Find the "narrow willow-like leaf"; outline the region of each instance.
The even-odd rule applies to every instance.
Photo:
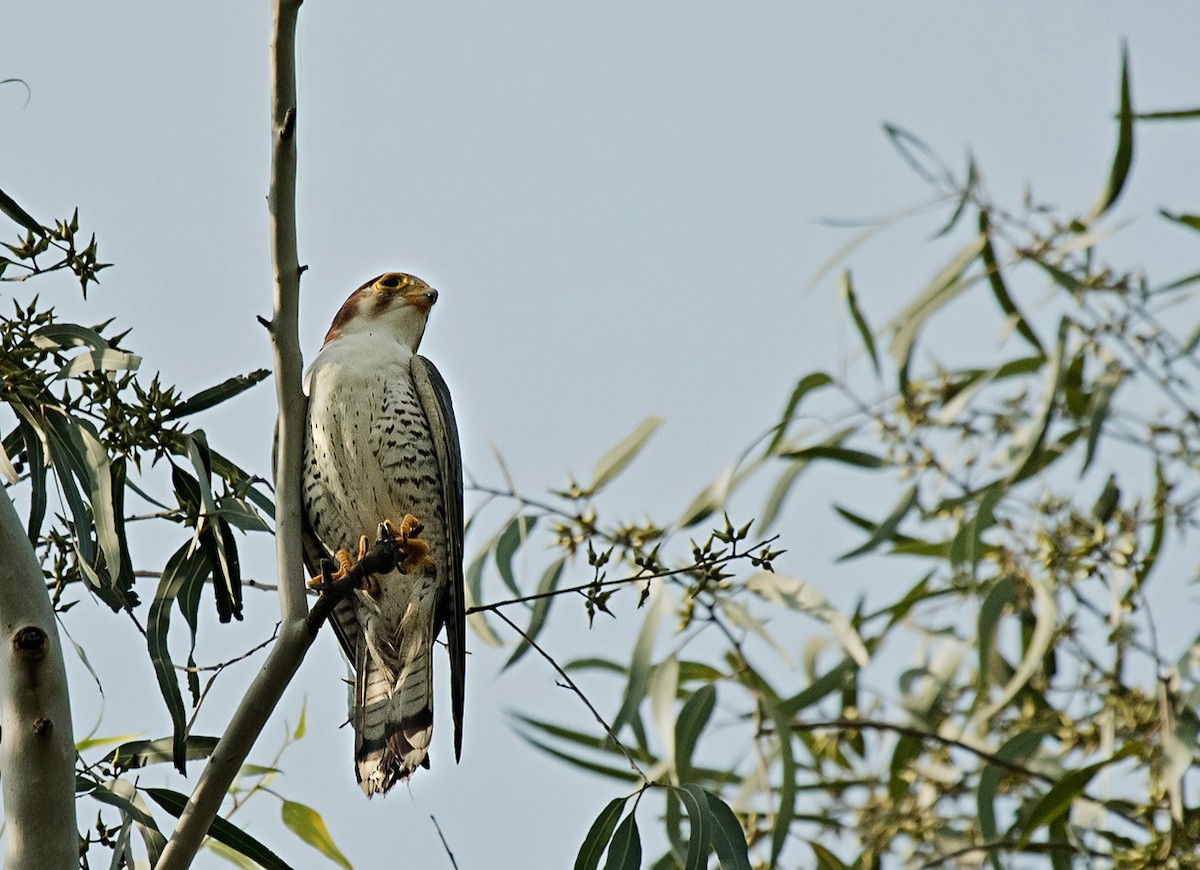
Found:
[[[650,754],[635,746],[625,747],[625,752],[605,734],[595,734],[582,732],[544,720],[526,716],[518,713],[511,714],[524,725],[561,740],[579,745],[598,752],[608,753],[623,759],[627,750],[636,760],[650,763],[655,760]]]
[[[269,376],[271,372],[266,369],[258,369],[245,375],[234,376],[217,385],[201,391],[176,405],[163,416],[166,421],[194,414],[222,403],[249,389]]]
[[[1057,608],[1054,600],[1041,581],[1029,574],[1025,581],[1032,591],[1035,616],[1034,626],[1021,661],[995,701],[975,711],[972,722],[984,723],[1007,704],[1037,671],[1054,637],[1057,619]]]
[[[1027,467],[1034,462],[1042,448],[1053,415],[1062,381],[1066,351],[1067,336],[1071,324],[1067,317],[1060,318],[1054,350],[1049,362],[1049,371],[1034,422],[1025,434],[1024,441],[1016,445],[1016,452],[1008,479],[1012,482],[1025,478]]]
[[[907,775],[910,769],[912,762],[920,756],[922,749],[922,741],[917,737],[910,735],[901,735],[898,740],[893,751],[889,767],[889,774],[888,791],[889,797],[895,804],[901,802],[909,789],[910,783]]]
[[[710,819],[710,838],[722,870],[751,870],[747,844],[744,832],[732,809],[716,795],[705,791]]]
[[[838,639],[847,653],[862,667],[866,667],[869,660],[869,654],[859,635],[846,616],[830,604],[826,598],[812,585],[794,577],[773,572],[762,571],[753,575],[745,581],[745,588],[769,602],[813,617],[825,623]]]
[[[892,511],[873,531],[869,539],[858,547],[838,557],[838,562],[848,560],[869,553],[886,541],[893,540],[897,528],[912,509],[918,505],[917,487],[914,483],[901,497]]]
[[[21,406],[16,406],[19,419],[18,425],[23,440],[27,463],[30,488],[30,510],[26,533],[30,541],[36,545],[41,533],[48,502],[47,495],[47,482],[46,447],[43,440],[42,429],[35,425],[33,417]]]
[[[103,372],[136,371],[140,366],[142,360],[140,356],[111,348],[80,353],[75,356],[60,369],[54,378],[59,380],[98,371]]]
[[[801,711],[819,702],[829,695],[842,689],[858,672],[858,664],[851,658],[847,658],[817,679],[812,681],[809,686],[795,695],[778,701],[778,710],[782,716],[789,719],[794,717]]]
[[[702,687],[692,694],[683,707],[675,724],[674,735],[675,757],[675,766],[680,782],[686,782],[690,776],[692,759],[697,741],[707,725],[715,706],[717,693],[715,686],[710,684]]]
[[[1128,49],[1123,47],[1122,55],[1121,76],[1118,119],[1118,140],[1107,183],[1091,215],[1092,219],[1098,218],[1110,209],[1122,193],[1132,165],[1134,153],[1134,114],[1131,103]]]
[[[1100,770],[1117,761],[1139,752],[1140,748],[1137,743],[1127,743],[1107,759],[1067,773],[1057,779],[1045,795],[1040,798],[1029,811],[1019,829],[1019,845],[1024,846],[1030,841],[1039,828],[1051,824],[1062,816],[1091,780]]]
[[[109,753],[103,760],[119,770],[126,770],[144,767],[173,760],[174,740],[171,736],[152,740],[135,740],[126,742]],[[218,738],[214,737],[192,735],[187,737],[185,751],[187,760],[196,760],[208,757],[218,742]]]
[[[802,400],[810,393],[833,383],[832,378],[824,372],[814,372],[803,377],[794,388],[779,422],[775,428],[775,433],[763,454],[772,455],[786,436],[787,430]]]
[[[994,584],[980,607],[977,623],[977,628],[979,663],[978,682],[976,705],[985,704],[990,678],[992,657],[994,650],[994,642],[1001,618],[1006,608],[1017,601],[1017,589],[1015,581],[1010,577],[1004,577]]]
[[[173,764],[182,773],[186,773],[186,731],[187,717],[168,646],[168,638],[171,610],[176,597],[185,586],[202,580],[210,569],[200,552],[191,552],[190,543],[182,546],[169,558],[161,577],[155,597],[150,606],[146,625],[147,645],[162,696],[172,719],[173,731]]]
[[[880,372],[879,359],[873,333],[862,312],[854,288],[850,270],[845,270],[842,275],[840,290],[844,298],[850,315],[864,347],[871,361],[874,372],[878,376]]]
[[[281,818],[285,825],[303,841],[314,848],[331,861],[346,870],[353,870],[352,866],[335,844],[320,814],[308,806],[289,800],[283,800],[281,808]]]
[[[634,812],[630,812],[617,826],[608,849],[608,856],[605,866],[605,870],[640,870],[642,853],[641,841]]]
[[[600,458],[595,465],[592,482],[588,488],[589,492],[596,492],[620,474],[636,457],[664,421],[662,417],[651,415],[641,422],[632,433],[623,439]]]
[[[501,669],[506,670],[526,654],[546,624],[546,618],[555,597],[547,595],[557,589],[565,567],[566,557],[560,557],[545,570],[535,593],[548,596],[534,600],[529,624],[525,631],[526,636],[521,638],[517,647]]]
[[[675,706],[679,691],[679,661],[674,655],[670,655],[653,668],[648,689],[648,696],[651,718],[662,746],[662,755],[664,761],[673,773],[676,769],[676,760],[675,727],[676,723]]]
[[[998,834],[995,812],[995,799],[1002,778],[1008,774],[1008,769],[988,763],[980,773],[977,794],[977,804],[980,833],[985,842],[993,841]],[[1008,762],[1019,763],[1032,756],[1045,736],[1045,732],[1037,730],[1027,730],[1019,733],[1008,740],[995,752],[996,757]],[[991,860],[993,867],[999,870],[1001,866],[997,857],[993,854]]]
[[[628,678],[621,706],[612,722],[612,730],[618,734],[624,725],[631,723],[638,708],[645,696],[648,687],[651,667],[650,660],[659,625],[670,603],[669,597],[661,593],[657,585],[651,594],[651,602],[645,616],[631,655]]]
[[[13,221],[20,224],[32,232],[40,236],[45,236],[45,229],[14,200],[0,189],[0,210]]]
[[[213,820],[208,831],[210,836],[243,855],[255,861],[265,870],[292,870],[294,869],[259,841],[234,824],[217,815]],[[181,815],[187,802],[187,797],[174,791],[162,788],[143,788],[145,793],[166,811],[177,818]]]
[[[814,856],[817,860],[817,870],[851,870],[851,868],[843,862],[830,850],[818,842],[809,840],[808,844],[813,851]]]
[[[1037,335],[1012,298],[1005,283],[1003,273],[996,256],[991,240],[991,231],[988,211],[982,210],[979,216],[979,229],[984,241],[980,254],[993,295],[1001,309],[1012,322],[1018,334],[1036,349],[1040,357],[1045,358],[1045,351]]]
[[[689,833],[687,851],[684,864],[684,870],[705,870],[711,846],[710,830],[710,817],[707,798],[703,790],[696,784],[686,784],[674,790],[678,795],[689,821]]]
[[[1107,420],[1112,397],[1125,379],[1125,370],[1121,365],[1112,361],[1097,379],[1090,397],[1088,413],[1088,424],[1084,459],[1081,470],[1081,474],[1090,467],[1094,459],[1104,425]]]
[[[931,316],[978,280],[964,276],[965,271],[980,255],[988,239],[982,234],[976,237],[956,254],[916,298],[890,322],[889,328],[895,332],[889,349],[898,366],[906,370],[920,330]]]
[[[537,522],[537,517],[532,515],[521,515],[510,520],[497,538],[494,551],[495,562],[501,577],[508,589],[517,597],[522,595],[513,572],[512,561],[517,550],[524,545]]]
[[[600,860],[612,837],[613,833],[627,800],[626,798],[616,798],[609,802],[595,819],[580,847],[574,866],[574,870],[596,870]]]
[[[790,451],[780,455],[791,459],[809,461],[817,459],[825,459],[849,465],[866,468],[879,468],[885,465],[884,461],[876,455],[853,449],[838,446],[822,444],[795,451]]]
[[[521,734],[522,738],[533,747],[573,767],[626,783],[642,783],[642,778],[628,767],[622,768],[601,764],[560,750],[544,742],[538,740],[526,734]]]
[[[482,603],[482,592],[483,570],[494,539],[480,550],[468,566],[464,577],[465,603],[468,610]],[[504,644],[486,619],[486,612],[475,612],[468,615],[467,620],[475,633],[485,644],[498,648]]]

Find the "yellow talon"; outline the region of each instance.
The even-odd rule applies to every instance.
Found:
[[[423,524],[412,514],[405,514],[398,528],[390,519],[385,519],[384,525],[393,537],[402,556],[398,566],[401,573],[407,574],[418,568],[434,568],[428,544],[419,537],[424,530]]]

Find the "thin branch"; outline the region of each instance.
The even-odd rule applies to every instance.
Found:
[[[777,540],[780,535],[775,535],[762,541],[743,552],[732,552],[719,558],[683,567],[656,572],[646,573],[645,569],[634,575],[602,581],[593,581],[575,586],[503,600],[487,604],[476,605],[466,610],[467,615],[487,611],[498,612],[498,608],[573,593],[584,592],[598,588],[661,579],[688,573],[752,557],[753,553]]]
[[[611,727],[576,684],[559,664],[523,630],[519,627],[502,612],[496,609],[495,614],[516,632],[553,667],[565,682],[567,687],[577,695],[593,716],[625,756],[631,767],[646,785],[653,782],[637,763],[633,756],[621,741]]]
[[[435,817],[431,814],[430,818],[434,825],[446,853],[454,870],[458,870],[458,865],[442,831]]]
[[[1038,854],[1049,854],[1057,852],[1064,852],[1085,854],[1093,858],[1112,860],[1112,855],[1072,843],[1063,841],[1039,842],[1030,842],[1023,845],[1017,840],[1003,839],[981,844],[967,846],[931,860],[921,865],[921,870],[938,867],[955,861],[963,856],[978,852],[993,852],[1004,849],[1011,849]]]
[[[804,722],[799,721],[792,724],[792,731],[811,731],[823,729],[852,730],[872,730],[887,731],[922,740],[929,740],[966,751],[993,765],[1027,777],[1053,783],[1055,778],[956,739],[947,737],[918,728],[880,720],[841,718],[832,720]]]
[[[305,409],[301,381],[302,362],[298,332],[299,267],[295,219],[296,146],[295,36],[301,0],[275,0],[271,53],[273,146],[271,179],[268,197],[275,285],[271,332],[279,409],[276,466],[276,547],[280,587],[281,622],[278,640],[242,700],[208,762],[157,865],[157,870],[187,870],[201,845],[229,787],[314,639],[306,624],[308,606],[301,560],[301,478]]]

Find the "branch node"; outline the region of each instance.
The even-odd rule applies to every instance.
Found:
[[[292,139],[294,131],[296,118],[296,111],[295,107],[289,107],[285,112],[283,124],[280,131],[280,135],[281,139],[286,140]]]
[[[15,649],[26,659],[35,660],[44,657],[47,651],[47,635],[42,629],[35,626],[27,626],[16,633],[13,642]]]
[[[256,315],[256,318],[259,323],[270,332],[273,332],[273,322],[265,318],[260,315]]]
[[[33,733],[39,736],[44,736],[50,734],[53,729],[53,723],[48,719],[43,717],[36,720],[33,725]]]

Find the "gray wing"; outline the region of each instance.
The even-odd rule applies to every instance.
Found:
[[[450,678],[456,761],[461,757],[466,657],[463,520],[463,473],[459,438],[448,387],[433,363],[419,355],[414,357],[413,380],[422,409],[430,425],[442,483],[442,502],[445,506],[447,553],[441,554],[439,572],[448,579],[435,619],[434,638],[439,633],[442,625],[446,626],[451,673]]]
[[[359,627],[352,600],[348,596],[341,599],[334,607],[328,620],[349,662],[354,663],[356,659],[355,652]],[[333,556],[325,548],[314,531],[309,518],[307,506],[302,504],[301,511],[301,535],[304,565],[310,577],[320,576],[322,558],[333,562]],[[308,396],[304,395],[303,418],[307,427]],[[303,456],[302,463],[307,463],[307,456]],[[275,437],[278,440],[277,423]],[[273,462],[276,451],[272,450]],[[305,438],[307,444],[307,432]]]

